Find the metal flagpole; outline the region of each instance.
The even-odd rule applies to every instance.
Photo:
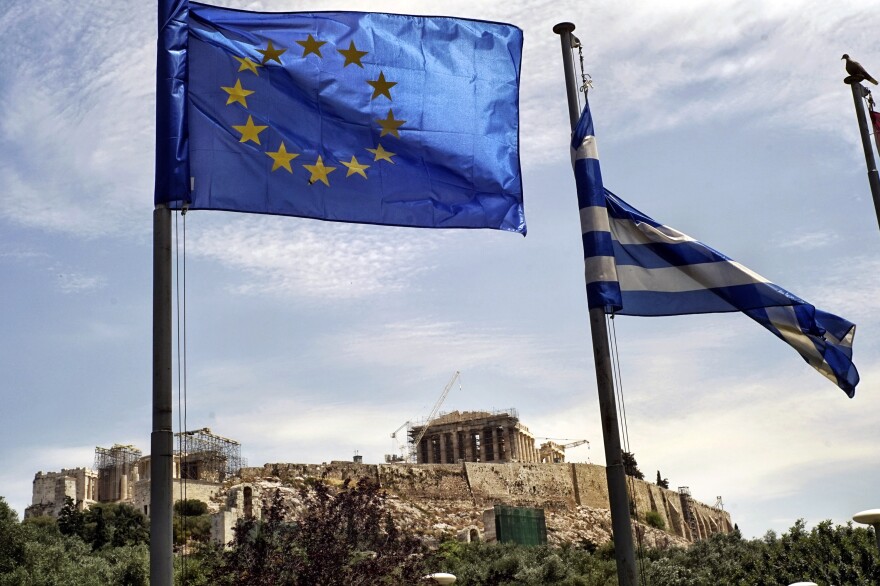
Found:
[[[152,423],[150,469],[150,586],[169,586],[173,585],[172,474],[173,463],[172,370],[172,265],[171,242],[171,210],[162,203],[154,208],[153,305],[153,364]]]
[[[871,144],[869,127],[867,121],[864,106],[863,99],[867,91],[858,80],[851,76],[843,80],[851,86],[857,118],[858,122],[867,166],[869,183],[879,226],[880,224],[880,180]]]
[[[588,310],[590,323],[606,461],[606,472],[612,521],[612,526],[618,577],[620,586],[635,586],[638,581],[628,497],[614,393],[611,362],[605,313],[601,307]],[[580,116],[572,55],[574,23],[563,22],[554,26],[553,31],[560,35],[569,110],[572,129],[576,126]]]
[[[186,114],[176,111],[175,104],[185,92],[186,66],[186,19],[189,0],[157,0],[156,144],[156,204],[154,209],[153,310],[152,417],[150,474],[150,586],[173,586],[173,474],[172,351],[172,290],[171,211],[166,202],[181,196],[181,176],[188,177],[188,172],[178,159],[179,137],[186,136]]]

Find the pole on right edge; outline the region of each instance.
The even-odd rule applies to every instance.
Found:
[[[608,334],[604,310],[600,308],[591,308],[589,315],[595,366],[606,463],[606,469],[618,581],[621,586],[636,586],[638,578],[630,515],[629,501],[623,462],[617,413],[614,392]],[[560,35],[570,118],[572,130],[580,118],[573,61],[571,55],[574,24],[563,22],[554,26],[552,31]]]
[[[863,100],[866,91],[858,80],[849,77],[844,81],[851,86],[857,118],[859,126],[868,174],[869,183],[878,223],[880,226],[880,177],[876,165],[870,138],[870,133],[866,117]]]

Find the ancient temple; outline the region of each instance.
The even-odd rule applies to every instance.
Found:
[[[508,409],[494,412],[474,411],[454,411],[420,425],[415,425],[409,429],[410,442],[419,442],[413,446],[418,464],[445,464],[461,462],[540,462],[540,455],[535,446],[535,437],[520,421],[516,409]]]

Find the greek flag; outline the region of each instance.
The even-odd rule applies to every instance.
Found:
[[[860,377],[852,361],[852,345],[856,325],[846,320],[820,310],[708,246],[674,229],[656,222],[603,187],[591,114],[587,105],[573,134],[572,153],[579,202],[589,308],[600,307],[612,314],[654,316],[741,311],[789,344],[813,367],[852,397]]]

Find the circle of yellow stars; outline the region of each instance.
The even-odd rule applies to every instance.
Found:
[[[256,50],[263,58],[258,62],[245,57],[232,56],[240,64],[237,73],[251,73],[256,76],[260,76],[260,69],[275,63],[282,65],[281,57],[289,48],[277,48],[268,40],[265,48]],[[320,154],[313,164],[302,163],[302,167],[311,174],[308,180],[310,185],[320,182],[329,188],[330,184],[329,175],[338,169],[327,165]],[[265,151],[272,160],[271,173],[283,169],[292,174],[291,162],[302,154],[290,152],[282,139],[276,151]],[[254,123],[253,116],[249,114],[245,124],[231,126],[240,134],[239,143],[252,142],[261,146],[260,135],[268,126]],[[227,95],[226,105],[239,104],[247,109],[247,98],[256,92],[242,86],[241,78],[237,78],[233,87],[220,86]],[[372,89],[371,101],[382,98],[392,101],[391,89],[398,83],[387,79],[380,69],[378,79],[365,81]],[[380,138],[390,135],[399,139],[399,130],[406,120],[396,119],[392,108],[388,109],[387,117],[374,120],[381,129]],[[307,58],[311,55],[323,60],[322,48],[327,42],[315,38],[311,33],[306,38],[294,42],[302,48],[301,58]],[[369,53],[358,49],[352,40],[347,49],[336,49],[344,58],[343,68],[353,65],[364,69],[361,59]],[[368,179],[366,171],[371,165],[362,162],[353,154],[349,161],[339,160],[347,169],[346,178],[356,175]],[[386,162],[393,164],[396,153],[389,151],[379,141],[374,148],[365,148],[372,156],[372,163]]]

